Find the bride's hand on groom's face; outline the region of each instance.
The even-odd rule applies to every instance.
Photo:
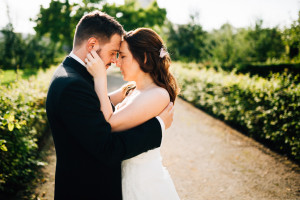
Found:
[[[159,114],[159,117],[163,120],[165,125],[165,129],[168,129],[171,125],[173,121],[174,110],[174,106],[172,102],[170,102],[166,108]]]
[[[102,78],[106,78],[106,68],[104,63],[100,57],[98,55],[95,50],[92,50],[91,52],[87,54],[87,58],[85,59],[86,65],[88,72],[95,78],[93,79]]]

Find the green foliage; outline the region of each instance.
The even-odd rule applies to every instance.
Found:
[[[249,28],[247,29],[243,28],[237,29],[233,27],[229,24],[224,24],[219,30],[214,30],[208,34],[208,38],[205,44],[208,54],[207,59],[201,61],[211,62],[215,65],[229,71],[232,70],[239,65],[248,65],[255,62],[267,62],[270,60],[279,60],[283,55],[285,51],[284,42],[283,44],[282,35],[278,28],[262,28],[262,19],[256,23],[255,28]]]
[[[116,4],[104,4],[102,10],[103,11],[112,16],[116,17],[116,18],[123,26],[126,31],[129,31],[140,27],[144,27],[153,28],[162,26],[164,24],[166,17],[166,9],[162,8],[159,8],[159,7],[156,1],[153,1],[151,5],[149,7],[145,8],[138,7],[136,4],[136,1],[125,1],[124,5],[117,6]]]
[[[1,38],[0,45],[0,50],[1,48],[0,55],[0,65],[8,67],[6,68],[11,68],[14,66],[18,66],[18,67],[22,66],[24,62],[24,58],[25,50],[24,45],[25,41],[22,38],[21,34],[18,34],[14,33],[12,24],[8,24],[6,27],[1,30],[2,35],[3,33],[3,38]]]
[[[47,68],[54,63],[55,50],[54,46],[50,42],[36,37],[31,35],[24,37],[19,33],[15,33],[12,24],[8,24],[5,28],[1,30],[3,36],[0,40],[0,69],[13,69],[17,71],[19,69],[31,68],[32,66],[39,67]]]
[[[1,71],[0,69],[0,76],[1,84],[8,84],[15,81],[18,81],[18,79],[23,78],[23,79],[27,79],[32,76],[37,74],[38,71],[35,69],[27,69],[23,70],[17,70],[17,72],[14,70],[9,70]]]
[[[208,35],[208,39],[206,43],[208,47],[209,56],[209,60],[216,64],[224,69],[228,69],[231,70],[236,64],[245,62],[249,61],[249,57],[248,53],[250,46],[248,42],[245,37],[246,37],[247,31],[244,29],[239,29],[237,30],[229,24],[225,24],[218,30],[214,30]]]
[[[295,76],[285,73],[281,74],[273,74],[269,80],[258,76],[250,77],[247,75],[238,75],[233,72],[216,72],[215,70],[203,68],[201,70],[184,68],[179,64],[174,64],[174,70],[182,89],[181,96],[198,107],[219,118],[235,126],[240,128],[250,136],[267,144],[274,149],[286,154],[300,162],[300,92],[299,75]]]
[[[249,66],[258,64],[263,65],[267,64],[271,65],[276,64],[292,64],[299,63],[300,55],[300,27],[300,13],[298,20],[293,23],[290,28],[286,28],[283,30],[278,29],[278,27],[270,28],[263,28],[263,20],[258,20],[254,27],[242,28],[235,28],[229,24],[224,24],[221,28],[208,32],[203,31],[200,24],[191,22],[183,25],[176,25],[169,23],[169,30],[164,32],[167,36],[167,42],[169,50],[173,59],[186,62],[194,61],[205,64],[203,65],[219,68],[230,71],[236,68]],[[197,15],[193,17],[197,20]]]
[[[170,52],[173,59],[188,62],[197,61],[195,62],[203,61],[207,53],[205,48],[206,32],[202,28],[198,21],[198,17],[197,12],[195,15],[191,15],[191,20],[188,24],[180,25],[175,25],[169,24],[168,42],[168,47]]]
[[[252,76],[253,75],[258,75],[262,77],[269,77],[270,73],[282,73],[286,72],[292,74],[290,75],[295,75],[295,76],[300,74],[300,63],[291,64],[273,63],[275,64],[258,63],[255,63],[251,64],[237,65],[236,70],[237,73],[244,73],[244,74],[248,73]]]
[[[7,85],[0,84],[0,155],[1,159],[0,166],[0,191],[2,192],[13,193],[29,182],[34,175],[37,167],[43,163],[38,160],[38,143],[47,129],[45,105],[46,93],[53,69],[47,72],[40,71],[37,77],[31,77],[27,80],[22,79],[16,82],[13,82]]]
[[[166,18],[166,9],[160,8],[155,0],[148,8],[142,8],[137,6],[135,1],[126,1],[124,5],[120,5],[104,3],[102,0],[86,0],[81,3],[83,4],[70,4],[69,1],[58,1],[52,0],[48,8],[44,8],[41,6],[39,15],[34,20],[36,23],[35,30],[39,36],[48,36],[53,43],[60,44],[59,49],[65,48],[68,52],[72,48],[72,44],[75,31],[76,25],[84,14],[96,10],[100,10],[116,18],[124,27],[124,29],[128,31],[140,27],[145,27],[156,28],[162,26]]]
[[[258,20],[260,21],[257,21],[254,29],[248,31],[248,35],[246,36],[247,40],[250,44],[250,49],[253,51],[248,53],[252,56],[252,61],[265,62],[268,58],[272,58],[279,59],[285,51],[281,33],[278,29],[279,28],[262,28],[263,20]]]
[[[283,33],[283,39],[286,46],[286,52],[288,59],[294,62],[299,62],[300,60],[300,10],[298,13],[298,20],[294,21],[290,28],[286,28]]]
[[[69,1],[67,0],[63,2],[57,1],[52,0],[48,8],[40,7],[40,12],[35,20],[32,20],[37,23],[34,28],[36,32],[39,37],[46,35],[49,35],[50,40],[55,44],[61,44],[61,48],[65,44],[69,51],[72,46],[72,42],[75,28],[76,24],[72,20],[71,14],[73,6],[69,4]]]

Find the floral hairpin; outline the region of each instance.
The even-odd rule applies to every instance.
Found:
[[[167,54],[168,56],[168,53],[164,47],[164,45],[160,50],[160,58],[164,58]]]

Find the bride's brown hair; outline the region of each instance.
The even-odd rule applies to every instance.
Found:
[[[162,39],[156,32],[151,29],[147,28],[139,28],[135,30],[128,32],[124,37],[124,39],[128,44],[129,49],[132,54],[134,59],[138,62],[142,71],[150,74],[155,84],[167,90],[170,96],[170,101],[174,102],[179,92],[179,88],[175,78],[172,74],[169,69],[171,63],[171,59],[168,53],[163,56],[160,56],[161,48],[165,53],[167,50]],[[127,95],[131,89],[135,89],[135,85],[129,84],[123,88]]]

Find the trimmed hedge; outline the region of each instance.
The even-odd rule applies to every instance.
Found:
[[[256,76],[250,77],[248,73],[246,75],[224,72],[217,72],[213,69],[195,69],[184,67],[178,63],[173,63],[173,69],[181,88],[181,97],[209,113],[244,131],[248,135],[266,144],[273,149],[286,154],[298,162],[300,161],[300,92],[299,75],[295,76],[286,73],[280,74],[278,73],[267,79]]]
[[[48,128],[46,118],[46,114],[45,105],[46,95],[53,68],[45,72],[39,71],[37,76],[32,76],[27,80],[23,79],[4,85],[0,83],[0,155],[1,159],[0,166],[0,192],[13,193],[20,189],[34,177],[37,167],[45,164],[39,160],[38,149],[38,143]]]
[[[300,74],[300,63],[292,64],[287,64],[282,63],[278,64],[250,64],[240,65],[237,69],[237,73],[250,73],[250,75],[258,75],[264,77],[268,77],[270,73],[283,73],[286,71],[289,73],[293,74],[294,76]]]

